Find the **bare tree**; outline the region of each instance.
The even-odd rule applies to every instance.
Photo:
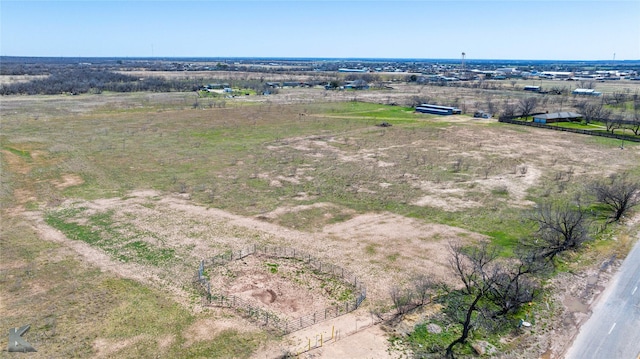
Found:
[[[509,101],[509,99],[505,99],[505,100],[502,107],[502,115],[501,117],[509,118],[514,116],[516,112],[516,106]]]
[[[563,86],[552,86],[550,90],[549,91],[550,94],[559,95],[564,95],[568,94],[569,91],[567,87]]]
[[[518,103],[518,109],[521,113],[521,116],[526,118],[527,117],[535,110],[538,105],[538,98],[536,97],[525,97],[527,98],[520,99]]]
[[[450,263],[455,275],[464,283],[464,288],[459,291],[452,293],[446,312],[463,327],[460,336],[450,343],[446,350],[446,358],[454,358],[453,350],[456,345],[465,343],[475,322],[483,317],[488,319],[488,322],[494,322],[506,314],[516,312],[525,303],[532,301],[539,292],[540,286],[535,276],[548,266],[536,255],[524,248],[517,258],[508,260],[498,260],[498,248],[484,243],[479,246],[466,249],[459,244],[450,244],[451,256]],[[482,315],[473,315],[480,312]]]
[[[565,251],[578,249],[586,242],[591,239],[588,230],[587,213],[579,204],[576,206],[568,203],[556,204],[547,203],[539,205],[533,216],[533,220],[538,226],[536,234],[533,238],[525,241],[525,245],[532,248],[536,256],[553,261],[555,256]]]
[[[410,288],[401,288],[397,286],[392,287],[389,293],[397,314],[399,317],[414,309],[427,303],[437,285],[432,279],[423,275],[421,275],[412,279]]]
[[[605,124],[606,128],[606,131],[611,133],[613,134],[615,130],[621,128],[623,120],[623,116],[620,114],[616,114],[614,115],[610,115],[607,117],[602,119],[602,120]]]
[[[493,114],[495,113],[497,109],[495,104],[492,101],[491,97],[489,96],[487,96],[486,101],[486,107],[487,111],[489,114]]]
[[[397,313],[399,317],[400,316],[408,312],[411,308],[413,298],[413,294],[411,291],[404,289],[404,290],[399,287],[395,286],[390,289],[390,296]]]
[[[619,91],[615,91],[609,96],[605,96],[605,100],[609,105],[618,106],[622,106],[627,101],[628,97],[626,93],[624,92]]]
[[[450,247],[452,257],[450,263],[455,273],[464,284],[463,295],[459,297],[454,306],[449,310],[449,314],[455,317],[462,326],[462,332],[460,336],[451,343],[446,349],[446,358],[454,358],[454,354],[453,350],[456,345],[465,343],[470,333],[474,313],[479,310],[479,306],[480,300],[488,294],[491,288],[493,278],[489,273],[489,265],[497,256],[497,250],[493,247],[489,247],[486,243],[479,247],[473,248],[469,253],[465,253],[463,247],[459,244],[451,244]],[[470,300],[465,301],[466,297]]]
[[[436,282],[432,278],[422,275],[421,275],[414,278],[412,282],[414,287],[415,293],[413,297],[416,302],[416,305],[421,306],[427,303],[427,299],[429,299],[433,291],[436,286]]]
[[[431,102],[431,98],[423,96],[412,96],[410,100],[409,99],[409,104],[411,107],[415,107],[425,103],[429,103]]]
[[[594,89],[595,87],[595,82],[591,80],[581,80],[578,82],[578,86],[579,88],[590,89]]]
[[[536,277],[540,274],[547,272],[551,269],[549,262],[538,256],[536,252],[531,251],[524,247],[520,247],[516,249],[517,258],[510,261],[509,265],[504,265],[498,266],[495,283],[489,293],[489,298],[499,309],[492,317],[500,316],[516,312],[523,304],[531,302],[539,293],[540,289],[540,284]]]
[[[611,116],[611,110],[605,109],[602,103],[600,102],[581,101],[576,104],[576,106],[580,111],[583,116],[583,118],[587,124],[595,121],[599,121]]]
[[[635,98],[633,105],[633,113],[631,116],[631,125],[630,127],[633,132],[636,136],[640,136],[640,100],[636,99]]]
[[[609,222],[614,222],[618,221],[632,208],[640,203],[640,182],[630,180],[627,174],[612,176],[609,181],[602,181],[593,183],[590,187],[596,197],[597,201],[601,203],[607,207],[611,213]]]

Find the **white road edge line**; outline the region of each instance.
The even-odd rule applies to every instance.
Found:
[[[632,295],[634,295],[638,287],[636,286],[633,290],[631,294]]]
[[[614,323],[608,333],[608,335],[611,334],[611,333],[615,327],[616,325],[616,323]]]

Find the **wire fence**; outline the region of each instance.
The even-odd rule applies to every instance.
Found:
[[[533,127],[549,129],[559,131],[576,133],[588,135],[604,137],[617,139],[635,142],[640,142],[640,137],[633,136],[629,135],[619,134],[615,134],[607,132],[596,131],[592,130],[585,130],[572,128],[568,128],[548,125],[546,124],[531,122],[520,121],[507,118],[500,118],[499,121],[500,122],[512,124],[523,125]]]
[[[232,308],[244,316],[264,326],[275,329],[286,334],[305,328],[325,320],[334,318],[348,313],[357,309],[366,298],[366,287],[360,282],[355,274],[341,267],[323,262],[307,253],[294,248],[262,246],[255,245],[236,251],[230,251],[201,261],[193,279],[193,283],[201,294],[203,306],[210,306]],[[322,310],[294,319],[282,318],[275,313],[268,311],[234,295],[228,295],[212,292],[210,283],[205,274],[205,268],[217,266],[224,266],[233,261],[244,258],[250,255],[255,255],[276,258],[292,259],[297,260],[316,271],[336,278],[355,289],[353,298],[338,305],[327,307]]]

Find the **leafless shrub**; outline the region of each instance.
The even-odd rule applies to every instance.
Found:
[[[610,212],[609,222],[615,222],[620,220],[627,212],[640,203],[640,182],[634,182],[625,174],[613,176],[609,181],[600,181],[592,183],[589,188],[596,197],[597,201],[605,205]]]
[[[546,203],[538,206],[533,214],[531,219],[536,223],[538,228],[534,237],[524,241],[526,246],[531,247],[540,257],[552,260],[559,254],[566,251],[579,249],[583,244],[591,239],[588,229],[589,225],[586,211],[579,205],[573,205],[569,203],[554,204]]]
[[[411,291],[394,286],[390,291],[390,296],[395,309],[398,315],[402,315],[407,313],[411,306],[413,294]]]

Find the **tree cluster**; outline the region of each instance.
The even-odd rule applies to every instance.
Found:
[[[451,257],[450,262],[453,272],[463,285],[462,289],[450,291],[446,300],[446,312],[451,319],[462,327],[461,333],[446,349],[446,357],[454,358],[454,349],[457,345],[465,343],[474,328],[481,328],[487,331],[492,331],[509,323],[524,304],[531,302],[538,296],[541,290],[541,280],[554,266],[554,259],[564,252],[577,250],[592,239],[590,232],[591,222],[598,214],[593,209],[588,210],[581,204],[579,195],[573,203],[565,202],[540,204],[532,213],[530,220],[536,227],[533,236],[522,240],[515,250],[515,256],[511,258],[499,258],[500,248],[484,243],[477,246],[465,247],[458,244],[450,245]],[[640,182],[633,181],[625,174],[613,176],[604,181],[596,181],[586,186],[588,195],[596,200],[596,208],[601,208],[607,218],[607,223],[617,222],[636,205],[640,204]]]
[[[199,88],[200,84],[187,80],[172,80],[156,77],[152,77],[141,79],[134,76],[103,70],[97,70],[89,68],[76,67],[57,69],[45,78],[34,79],[28,82],[20,82],[0,86],[0,95],[25,94],[29,95],[40,94],[59,94],[63,93],[78,94],[91,92],[98,93],[104,91],[123,92],[146,91],[162,92],[175,91],[193,91]]]

